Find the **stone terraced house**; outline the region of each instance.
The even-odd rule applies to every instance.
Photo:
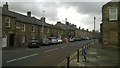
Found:
[[[73,37],[71,38],[83,36],[92,37],[92,32],[90,32],[87,30],[82,30],[77,28],[76,25],[72,24],[68,22],[64,22],[66,23],[64,24],[60,22],[56,22],[58,23],[55,25],[49,24],[45,21],[45,17],[42,17],[39,19],[36,18],[31,16],[31,12],[29,10],[26,14],[28,15],[23,15],[19,13],[9,10],[9,7],[7,1],[6,4],[3,5],[2,10],[2,14],[0,14],[2,18],[2,47],[11,47],[26,46],[28,43],[30,39],[34,39],[47,38],[53,36],[55,36],[61,38],[61,39],[68,38]]]
[[[66,33],[64,32],[65,30],[59,28],[53,25],[49,24],[45,22],[45,17],[43,17],[40,19],[34,18],[36,17],[31,17],[31,12],[29,11],[27,12],[27,16],[25,15],[20,14],[9,10],[8,5],[7,3],[3,5],[2,12],[2,33],[3,41],[5,41],[3,45],[1,46],[4,47],[20,46],[26,46],[28,43],[30,39],[39,39],[44,37],[45,39],[45,37],[56,36],[59,34],[59,37],[62,33]],[[44,24],[44,31],[43,28],[43,22]]]
[[[119,36],[118,32],[120,32],[119,27],[120,29],[120,24],[119,26],[120,22],[120,16],[119,18],[120,12],[120,2],[110,2],[106,3],[104,6],[103,4],[102,11],[102,21],[103,23],[101,25],[101,34],[103,47],[108,47],[106,46],[111,47],[117,47],[118,45],[119,40],[118,37]]]

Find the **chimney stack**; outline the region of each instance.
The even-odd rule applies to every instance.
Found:
[[[7,3],[3,5],[3,9],[8,10],[8,2],[5,2]]]
[[[69,22],[66,22],[66,25],[69,25]]]
[[[29,10],[27,13],[28,18],[29,17],[31,17],[31,12]]]
[[[45,17],[43,17],[42,16],[41,21],[45,23]]]
[[[84,30],[84,28],[81,29]]]
[[[81,29],[81,27],[78,28]]]
[[[88,32],[88,29],[87,30]]]
[[[57,21],[57,23],[61,23],[61,21]]]

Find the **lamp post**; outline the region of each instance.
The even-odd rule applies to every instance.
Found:
[[[43,19],[42,19],[43,26],[42,29],[42,33],[44,39],[44,22],[45,24],[44,19]],[[43,12],[43,18],[44,18],[45,9]]]
[[[96,18],[94,16],[94,45],[95,43],[95,20]]]

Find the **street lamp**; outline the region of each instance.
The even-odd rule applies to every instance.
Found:
[[[45,11],[44,9],[43,13],[43,17],[42,21],[43,25],[42,29],[43,39],[44,37],[44,22],[45,24],[44,20],[45,16],[44,18],[45,14],[44,16]]]
[[[94,16],[94,45],[95,43],[95,20],[96,18]]]

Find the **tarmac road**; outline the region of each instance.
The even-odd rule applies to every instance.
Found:
[[[79,49],[83,46],[93,41],[94,40],[86,40],[82,41],[78,41],[65,43],[56,45],[46,46],[42,46],[39,48],[27,48],[27,47],[15,49],[3,49],[2,54],[2,65],[5,66],[57,66],[59,64],[69,56],[73,53]]]

